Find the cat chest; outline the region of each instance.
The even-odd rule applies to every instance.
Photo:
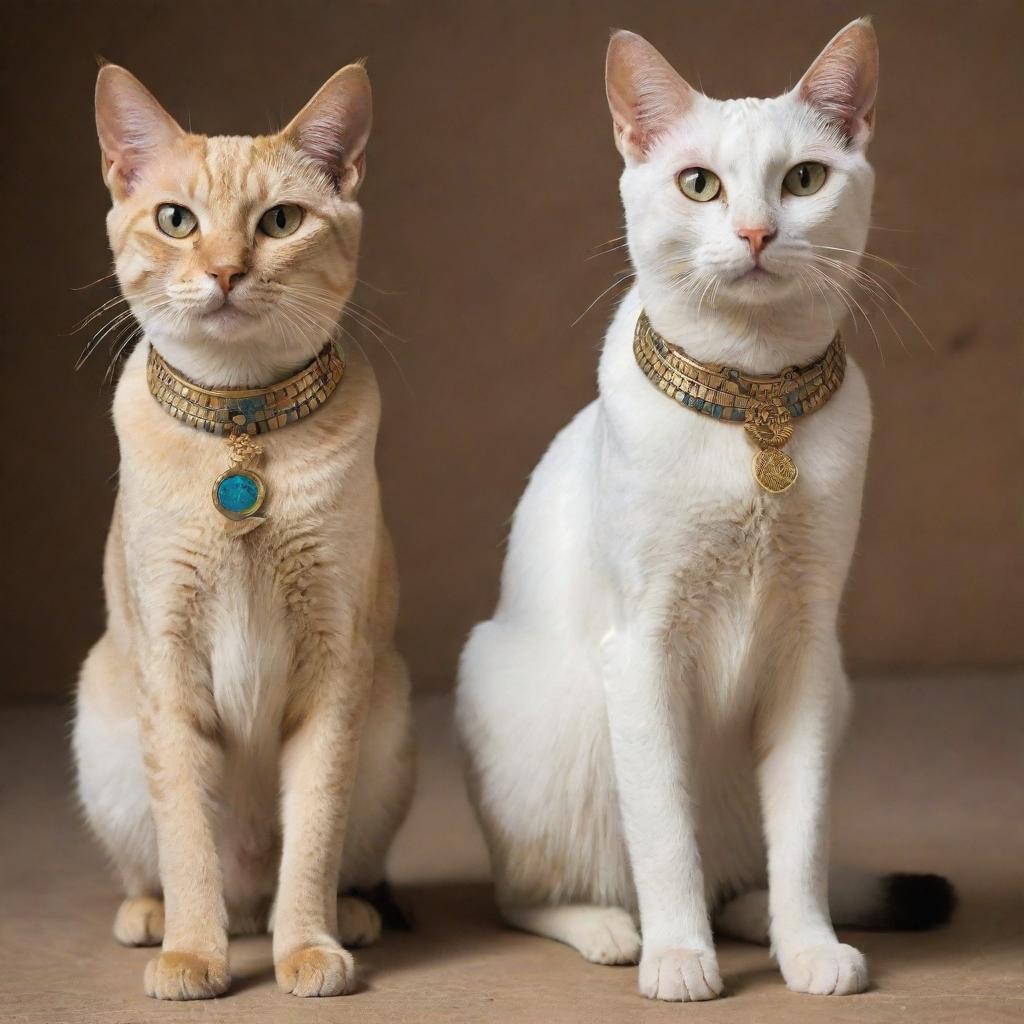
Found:
[[[206,632],[209,651],[210,681],[219,718],[225,734],[243,744],[276,737],[287,696],[288,683],[295,652],[295,640],[289,620],[286,600],[273,576],[246,560],[232,559],[235,564],[226,567],[208,598],[208,627]]]

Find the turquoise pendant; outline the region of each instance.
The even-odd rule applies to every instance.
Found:
[[[228,437],[229,457],[232,466],[219,476],[213,485],[212,496],[214,505],[223,516],[232,521],[249,521],[252,526],[259,525],[264,519],[259,513],[266,499],[267,489],[263,479],[252,468],[264,451],[248,434],[239,431]]]
[[[257,514],[265,501],[266,487],[261,477],[251,470],[232,468],[219,477],[213,486],[213,500],[216,507],[221,514],[232,520],[245,520]]]

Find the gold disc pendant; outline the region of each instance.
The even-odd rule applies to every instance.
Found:
[[[758,484],[767,492],[775,494],[783,493],[793,486],[798,476],[798,469],[789,455],[777,448],[769,448],[760,449],[755,455],[752,464],[753,475]]]
[[[775,494],[780,494],[792,487],[798,477],[798,470],[792,458],[780,449],[791,439],[794,429],[790,413],[780,401],[760,403],[748,409],[744,426],[749,437],[760,448],[754,455],[752,469],[754,478],[763,490]]]

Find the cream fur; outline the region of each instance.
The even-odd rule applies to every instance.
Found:
[[[413,756],[408,677],[393,643],[398,587],[391,543],[382,518],[373,458],[381,405],[372,369],[354,352],[339,390],[313,416],[260,438],[265,452],[260,468],[269,490],[267,522],[242,536],[230,529],[211,503],[211,484],[226,467],[226,441],[177,422],[160,407],[146,388],[145,363],[151,343],[185,375],[210,386],[269,384],[308,361],[330,334],[354,284],[360,217],[355,198],[369,125],[369,88],[361,67],[340,71],[281,136],[253,139],[186,135],[123,68],[102,70],[96,103],[105,168],[114,201],[108,224],[119,280],[145,333],[117,384],[113,413],[120,449],[120,484],[105,556],[108,627],[81,669],[74,734],[79,790],[86,816],[118,869],[126,897],[114,923],[115,936],[126,945],[163,944],[145,974],[148,995],[172,999],[204,998],[229,987],[227,931],[262,930],[272,921],[277,981],[295,995],[332,995],[352,990],[355,964],[342,943],[364,944],[380,934],[376,910],[338,891],[381,881],[387,850],[411,797]],[[291,239],[260,239],[254,227],[264,209],[280,202],[300,203],[306,211],[302,227]],[[160,236],[152,212],[161,202],[183,203],[200,219],[196,237],[179,241]],[[228,299],[212,276],[226,263],[241,280]],[[321,161],[326,131],[332,130],[335,167]],[[314,150],[306,151],[305,123],[317,112]],[[348,112],[345,125],[331,115],[337,108]]]
[[[620,183],[636,280],[609,327],[599,365],[599,396],[558,435],[536,469],[515,513],[497,608],[470,636],[461,661],[457,713],[469,764],[469,785],[491,849],[500,905],[508,923],[570,944],[596,963],[636,962],[642,994],[664,1000],[704,1000],[723,991],[712,939],[711,910],[724,930],[758,941],[770,938],[787,984],[796,991],[841,994],[863,990],[868,980],[863,956],[836,939],[826,898],[828,769],[847,714],[848,690],[836,629],[838,608],[857,532],[871,421],[865,378],[852,359],[842,388],[825,407],[798,423],[788,449],[801,471],[795,488],[781,497],[762,493],[751,476],[752,447],[743,430],[685,410],[654,388],[635,364],[631,340],[639,312],[645,307],[656,329],[696,358],[767,374],[818,356],[845,312],[843,297],[815,268],[814,254],[829,245],[849,266],[858,264],[868,229],[873,176],[862,147],[868,135],[809,105],[801,88],[776,99],[717,102],[694,92],[639,36],[618,32],[609,49],[608,83],[616,139],[627,164]],[[857,22],[830,44],[862,97],[873,94],[873,34]],[[688,166],[709,167],[723,180],[724,197],[701,205],[680,195],[675,177]],[[827,183],[815,196],[782,196],[782,178],[790,167],[810,159],[830,167]],[[858,916],[878,894],[878,880],[847,879],[840,895]],[[751,249],[739,232],[752,226],[773,233],[756,274]],[[837,59],[818,64],[836,76]]]

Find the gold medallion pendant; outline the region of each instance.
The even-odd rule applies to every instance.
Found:
[[[778,449],[767,448],[759,451],[754,456],[752,469],[755,480],[765,491],[775,494],[784,493],[797,481],[798,470],[792,459],[784,452]]]
[[[789,455],[781,450],[792,436],[794,429],[790,414],[781,403],[773,404],[766,403],[747,410],[744,426],[748,435],[759,448],[753,459],[752,469],[755,480],[765,491],[775,494],[785,493],[797,481],[798,469]]]
[[[752,475],[763,491],[777,495],[789,491],[800,476],[793,459],[783,449],[794,433],[794,421],[821,408],[840,387],[845,374],[846,352],[838,332],[820,358],[804,366],[789,367],[777,375],[749,375],[731,366],[698,363],[656,333],[645,312],[641,312],[635,329],[633,350],[638,367],[660,391],[688,409],[727,423],[742,424],[757,449],[752,461]]]

